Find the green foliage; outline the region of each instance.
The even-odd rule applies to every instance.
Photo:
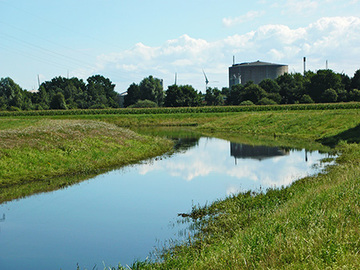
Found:
[[[257,105],[261,99],[266,98],[279,104],[315,103],[360,101],[358,91],[360,87],[360,68],[352,78],[344,74],[338,74],[330,70],[320,70],[315,73],[308,71],[303,75],[299,73],[290,74],[286,73],[275,80],[265,79],[258,86],[249,81],[246,85],[233,85],[232,89],[224,88],[220,91],[216,88],[208,88],[204,97],[206,105],[210,106],[227,105],[238,105],[245,100],[250,100]],[[64,97],[65,105],[60,108],[77,109],[92,109],[119,108],[121,96],[115,92],[115,85],[108,79],[100,75],[95,75],[87,78],[87,84],[82,80],[75,78],[56,77],[43,83],[35,94],[22,90],[11,78],[1,78],[0,83],[0,110],[8,110],[12,107],[16,107],[22,110],[47,110],[59,107],[49,104],[59,97],[54,97],[60,92]],[[190,85],[178,86],[169,86],[165,96],[161,80],[150,76],[145,78],[138,84],[134,83],[130,85],[124,98],[124,106],[128,107],[140,100],[151,100],[159,106],[176,107],[200,106],[203,104],[202,95]]]
[[[79,175],[89,176],[118,166],[130,164],[149,157],[159,155],[171,149],[172,142],[164,139],[141,136],[127,129],[120,128],[115,125],[99,121],[80,120],[51,120],[42,118],[36,121],[31,119],[23,120],[22,126],[27,128],[12,126],[7,128],[2,124],[0,130],[0,203],[8,200],[38,192],[57,189],[84,179],[84,177],[77,179]]]
[[[172,85],[167,88],[165,99],[164,102],[164,106],[167,107],[187,107],[200,106],[201,104],[201,96],[192,86],[188,85],[180,86],[176,85]]]
[[[147,100],[146,100],[138,100],[136,103],[128,107],[129,108],[154,108],[159,106],[153,101]]]
[[[322,97],[322,101],[327,102],[336,102],[338,98],[338,94],[337,93],[334,89],[330,88],[328,89],[327,89],[323,92]]]
[[[242,102],[241,97],[241,92],[243,91],[244,87],[244,86],[239,84],[232,86],[232,87],[229,92],[227,96],[227,105],[238,105]]]
[[[131,105],[136,103],[139,99],[141,99],[140,91],[140,87],[136,84],[135,83],[131,84],[127,90],[127,95],[124,96],[124,106],[127,107]]]
[[[260,82],[259,86],[268,93],[279,93],[280,91],[280,87],[276,81],[271,79],[264,79],[264,80]]]
[[[354,89],[360,89],[360,69],[356,71],[352,79],[351,80],[351,88]]]
[[[16,112],[0,111],[0,117],[7,116],[56,116],[79,115],[116,115],[149,114],[172,114],[183,113],[187,114],[206,113],[222,113],[245,112],[270,111],[295,111],[318,110],[320,111],[325,110],[337,110],[356,109],[360,109],[360,103],[356,102],[350,103],[312,104],[277,105],[267,106],[217,106],[195,107],[191,107],[165,108],[161,107],[153,108],[146,108],[106,109],[88,109],[84,110],[80,109],[74,110],[43,110],[21,111]]]
[[[30,109],[32,105],[31,102],[26,94],[24,90],[22,90],[20,86],[14,82],[11,78],[7,77],[8,78],[1,78],[0,81],[0,108],[3,109],[9,109],[12,107],[16,107],[20,109]]]
[[[276,105],[277,103],[273,100],[266,97],[264,97],[258,101],[257,105]]]
[[[134,104],[139,100],[149,100],[155,102],[158,106],[162,106],[164,102],[165,95],[163,89],[162,82],[160,79],[150,76],[145,78],[141,81],[139,85],[135,84],[136,83],[131,84],[127,90],[127,94],[124,98],[124,106],[127,107]]]
[[[311,97],[307,94],[305,94],[301,97],[300,102],[300,103],[305,104],[307,104],[314,103],[314,102]]]
[[[280,94],[282,99],[281,103],[286,104],[294,104],[299,100],[303,93],[303,85],[301,80],[299,76],[294,76],[296,75],[286,73],[285,75],[279,76],[276,80],[276,81],[280,87],[279,95]]]
[[[210,87],[206,89],[205,99],[206,105],[211,106],[215,106],[224,105],[225,102],[224,99],[225,98],[221,91],[217,88],[210,88]]]
[[[254,104],[258,103],[261,99],[266,97],[267,95],[267,93],[259,86],[255,84],[251,84],[247,86],[246,86],[240,94],[240,98],[242,101],[249,100],[253,102]]]
[[[150,77],[145,78],[141,81],[139,85],[141,97],[142,100],[146,100],[144,99],[150,100],[154,102],[159,106],[162,106],[164,101],[164,93],[162,84],[161,80],[152,76],[148,76]]]
[[[60,92],[59,92],[53,96],[51,101],[50,104],[50,108],[53,109],[59,109],[66,110],[67,108],[65,101],[64,95]]]
[[[243,106],[250,106],[255,105],[252,101],[248,100],[244,100],[246,101],[243,101],[238,105]]]
[[[307,92],[315,102],[323,102],[322,98],[324,98],[324,92],[328,89],[333,89],[337,92],[345,88],[342,84],[342,79],[340,75],[333,72],[334,71],[328,70],[319,70],[310,80],[310,82],[308,86],[308,90]]]
[[[110,80],[100,75],[95,75],[88,78],[86,85],[83,81],[76,78],[72,78],[68,79],[63,77],[57,77],[45,82],[39,87],[39,91],[32,96],[32,102],[39,105],[34,108],[51,109],[58,109],[59,104],[56,105],[54,99],[59,99],[58,93],[61,93],[64,97],[65,106],[63,103],[60,107],[62,109],[67,108],[72,109],[105,108],[110,107],[115,108],[119,108],[118,95],[114,90],[115,86]]]

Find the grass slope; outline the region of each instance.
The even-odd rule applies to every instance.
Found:
[[[21,128],[0,130],[0,202],[37,192],[59,188],[75,182],[72,176],[77,175],[77,177],[101,172],[102,170],[133,163],[151,156],[159,155],[171,149],[172,143],[163,139],[141,136],[129,130],[105,122],[84,120],[45,120],[36,122],[30,127],[23,120],[16,124],[23,125],[24,122],[27,127]]]
[[[250,192],[240,194],[204,207],[194,207],[188,218],[197,230],[197,234],[186,243],[165,250],[158,254],[161,260],[157,262],[136,262],[132,268],[157,269],[360,269],[360,242],[359,238],[360,226],[360,146],[349,142],[359,142],[360,112],[356,109],[345,109],[341,110],[281,111],[237,112],[191,113],[132,115],[89,115],[33,117],[15,118],[17,122],[4,118],[2,124],[9,126],[11,130],[1,131],[1,142],[7,141],[1,148],[1,163],[9,157],[15,158],[21,149],[16,146],[18,141],[25,140],[23,149],[29,146],[40,153],[44,149],[54,154],[53,160],[48,165],[44,159],[43,169],[54,166],[59,159],[66,158],[68,152],[78,155],[77,158],[87,155],[90,161],[102,162],[118,151],[122,151],[122,157],[130,147],[136,152],[147,152],[150,140],[116,127],[122,126],[159,126],[176,125],[189,126],[196,130],[218,136],[236,138],[241,135],[251,142],[256,138],[267,138],[272,135],[274,144],[290,146],[293,141],[300,146],[304,143],[311,141],[313,147],[322,147],[320,143],[332,145],[341,153],[336,165],[329,167],[324,173],[297,181],[287,188],[268,190],[266,194]],[[30,157],[0,165],[2,167],[11,166],[25,161],[24,171],[36,170],[29,161],[36,160],[29,151],[21,153]],[[51,130],[58,124],[64,124],[64,129]],[[84,150],[89,144],[94,151],[88,153]],[[85,128],[75,127],[83,123],[89,126]],[[118,165],[120,156],[112,161]],[[1,173],[11,173],[7,169],[2,169]],[[31,120],[35,128],[28,124],[27,119]],[[117,134],[123,139],[116,141]],[[24,128],[26,132],[21,132],[19,127]],[[82,166],[79,162],[76,171]],[[90,120],[103,121],[98,123]],[[104,164],[105,168],[111,164]]]

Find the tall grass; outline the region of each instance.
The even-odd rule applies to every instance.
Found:
[[[61,187],[73,182],[72,175],[86,175],[95,173],[118,166],[132,163],[151,156],[157,156],[171,149],[172,143],[164,139],[141,136],[129,130],[118,127],[112,124],[96,121],[62,120],[45,120],[37,125],[23,128],[0,130],[0,202],[34,192],[34,185],[40,192],[57,186]]]
[[[217,106],[195,107],[182,107],[170,108],[166,107],[152,108],[137,108],[115,109],[86,109],[64,110],[50,110],[28,111],[0,111],[0,116],[43,116],[66,115],[85,115],[108,114],[165,114],[188,113],[213,113],[236,112],[248,112],[271,111],[307,110],[332,110],[355,109],[360,109],[360,102],[351,102],[349,103],[340,103],[318,104],[304,104],[284,105],[238,106]]]

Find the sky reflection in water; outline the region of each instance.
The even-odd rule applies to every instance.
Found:
[[[170,156],[145,161],[140,164],[110,172],[69,188],[49,193],[37,195],[24,199],[0,205],[0,218],[4,213],[6,217],[0,224],[0,269],[76,269],[77,262],[82,269],[92,269],[96,264],[99,269],[103,269],[103,264],[114,266],[120,262],[124,265],[132,263],[134,259],[145,259],[153,248],[167,239],[177,238],[178,227],[172,227],[177,221],[177,213],[188,212],[194,204],[201,205],[240,191],[265,189],[269,187],[287,185],[294,180],[314,172],[314,167],[320,159],[326,156],[317,152],[308,153],[301,151],[261,148],[254,148],[238,144],[231,144],[227,141],[212,138],[182,139],[188,147],[180,146],[180,151]]]

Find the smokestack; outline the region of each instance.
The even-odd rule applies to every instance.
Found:
[[[304,66],[304,74],[305,76],[306,68],[306,57],[303,58]]]
[[[235,64],[235,54],[233,57],[233,67]]]

